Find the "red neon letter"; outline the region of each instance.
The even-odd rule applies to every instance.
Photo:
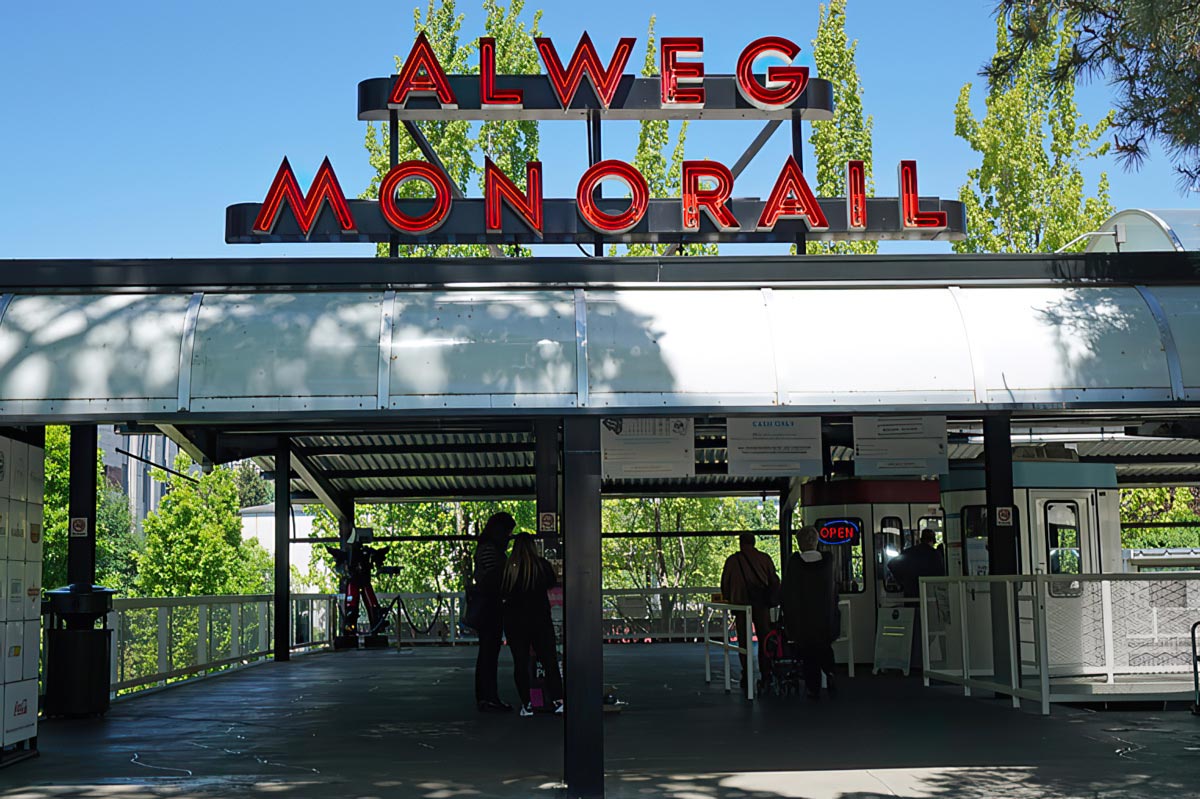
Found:
[[[307,238],[324,201],[328,201],[342,230],[348,232],[354,232],[356,227],[346,200],[335,175],[328,157],[324,159],[306,195],[302,194],[288,160],[285,156],[252,227],[254,233],[269,234],[274,231],[284,200],[288,203],[302,232]]]
[[[543,235],[542,165],[540,161],[527,162],[527,189],[524,193],[485,155],[485,211],[486,229],[488,233],[500,233],[502,229],[502,201],[521,217],[525,224],[533,230],[539,238]]]
[[[847,213],[847,228],[851,231],[865,231],[867,224],[865,168],[863,160],[849,160],[846,167]]]
[[[596,94],[604,108],[608,109],[619,83],[636,39],[625,36],[620,39],[607,69],[602,66],[593,44],[588,34],[584,32],[565,71],[551,39],[547,37],[535,37],[535,43],[545,65],[548,76],[563,109],[569,108],[585,73],[589,76]]]
[[[703,39],[699,37],[663,37],[660,43],[661,105],[685,108],[704,108],[706,96],[703,85],[704,75],[704,67],[702,62],[678,62],[678,58],[682,56],[701,58],[703,54]]]
[[[753,72],[754,63],[758,58],[768,55],[780,56],[790,64],[798,55],[801,48],[784,37],[771,36],[757,39],[745,48],[738,59],[736,72],[739,91],[745,100],[754,106],[763,110],[776,110],[788,107],[800,97],[807,86],[809,71],[808,67],[788,66],[772,66],[767,69],[765,87],[756,81]]]
[[[390,105],[404,107],[410,94],[435,95],[443,109],[457,109],[457,100],[450,87],[448,78],[423,30],[418,36],[393,86],[389,101]]]
[[[588,169],[581,178],[577,190],[577,206],[580,217],[592,229],[602,233],[625,233],[631,230],[642,220],[648,207],[649,189],[645,179],[636,168],[626,162],[612,159],[599,162]],[[629,208],[618,214],[610,214],[597,209],[594,200],[595,190],[604,179],[616,179],[624,183],[630,191],[631,197]]]
[[[901,160],[899,167],[900,206],[903,228],[908,229],[937,230],[947,228],[947,213],[942,211],[920,211],[919,202],[916,160]]]
[[[387,222],[398,231],[412,235],[427,233],[437,229],[448,217],[452,201],[452,188],[448,177],[436,167],[426,161],[412,160],[399,163],[390,170],[381,183],[379,190],[379,200],[380,208]],[[396,193],[400,187],[411,180],[420,180],[429,184],[434,190],[433,205],[429,211],[418,216],[409,216],[398,209]]]
[[[494,37],[481,37],[479,41],[480,61],[480,99],[481,105],[497,108],[507,108],[518,109],[523,107],[523,91],[519,89],[496,90],[496,47]]]
[[[802,218],[810,232],[828,230],[828,222],[801,170],[794,156],[789,155],[758,220],[757,229],[761,231],[771,231],[779,218]]]
[[[725,204],[732,193],[734,178],[729,168],[716,161],[684,161],[682,168],[682,226],[685,231],[696,232],[700,227],[700,209],[704,210],[720,232],[740,229],[739,222]],[[715,187],[711,189],[702,189],[699,184],[703,178],[715,182]]]

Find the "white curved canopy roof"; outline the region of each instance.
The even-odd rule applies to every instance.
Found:
[[[1124,226],[1125,242],[1120,245],[1120,252],[1152,252],[1157,251],[1200,252],[1200,209],[1149,210],[1139,209],[1131,209],[1118,212],[1104,222],[1099,232],[1108,233],[1115,231],[1118,225]],[[1086,252],[1109,253],[1118,251],[1114,235],[1091,236]]]
[[[540,408],[647,413],[713,408],[723,412],[932,410],[965,411],[1003,408],[1190,405],[1200,404],[1200,286],[905,286],[879,287],[844,285],[833,287],[663,287],[522,290],[504,289],[172,294],[9,294],[0,301],[0,420],[26,422],[68,417],[110,420],[225,417],[286,412],[298,418],[411,410],[509,412]]]

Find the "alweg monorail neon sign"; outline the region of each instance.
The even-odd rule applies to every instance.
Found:
[[[574,200],[544,199],[543,163],[535,161],[525,165],[525,189],[489,159],[484,160],[484,198],[456,198],[450,179],[438,165],[416,159],[395,164],[381,181],[378,201],[347,200],[328,158],[322,164],[305,192],[285,157],[261,204],[232,205],[227,213],[227,241],[360,241],[553,243],[594,241],[598,235],[610,241],[789,241],[799,234],[818,239],[960,237],[963,231],[961,205],[919,196],[916,161],[900,161],[897,198],[867,198],[863,161],[845,164],[845,198],[816,198],[794,154],[785,160],[766,199],[733,199],[734,175],[726,165],[712,160],[688,160],[683,163],[679,200],[651,200],[646,180],[634,166],[620,159],[597,160],[579,178]],[[739,53],[734,76],[706,75],[701,37],[664,37],[659,40],[660,78],[636,78],[624,73],[636,40],[622,37],[605,63],[586,32],[565,64],[551,38],[534,38],[545,75],[496,75],[496,41],[487,37],[479,39],[479,75],[447,75],[425,34],[421,33],[394,78],[366,80],[359,86],[359,116],[363,119],[546,119],[579,116],[622,119],[681,118],[714,119],[829,119],[832,111],[828,82],[810,78],[808,67],[793,64],[801,49],[789,40],[775,35],[754,40]],[[396,192],[411,180],[426,183],[433,200],[399,199]],[[607,180],[621,184],[625,199],[600,199],[599,185]],[[754,65],[766,56],[783,62],[756,74]]]

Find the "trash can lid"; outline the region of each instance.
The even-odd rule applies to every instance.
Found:
[[[117,590],[94,584],[80,583],[73,583],[69,585],[54,589],[50,589],[45,592],[48,595],[89,594],[117,594]]]

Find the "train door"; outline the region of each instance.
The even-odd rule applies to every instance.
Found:
[[[1100,572],[1100,557],[1093,492],[1030,490],[1031,531],[1030,554],[1036,570],[1056,578],[1047,585],[1046,614],[1050,662],[1056,664],[1055,674],[1088,674],[1104,667],[1103,642],[1103,604],[1101,583],[1070,579],[1075,576]]]
[[[1095,522],[1095,503],[1091,492],[1039,490],[1030,490],[1032,524],[1027,526],[1033,536],[1029,544],[1029,554],[1033,564],[1033,571],[1053,575],[1095,574],[1101,571],[1100,545]]]

